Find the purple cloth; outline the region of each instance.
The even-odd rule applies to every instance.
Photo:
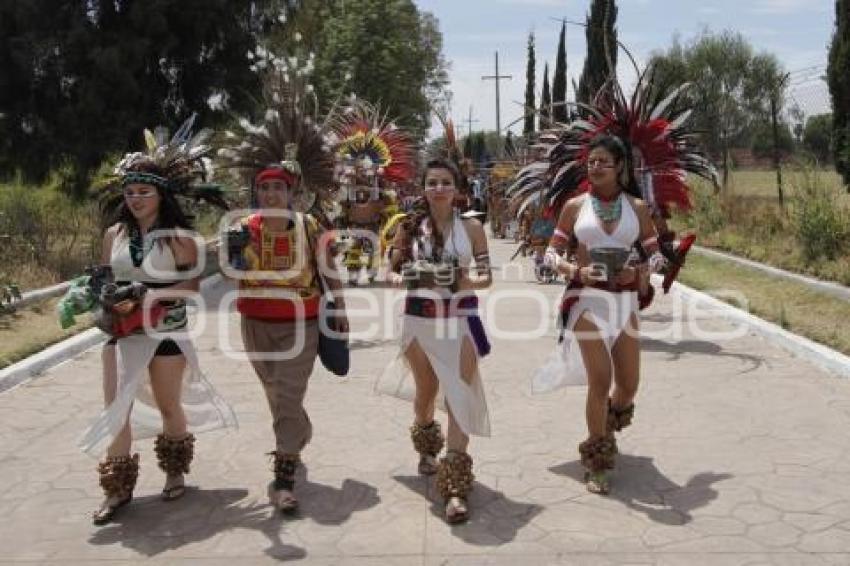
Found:
[[[491,350],[491,345],[487,337],[482,321],[478,315],[469,315],[467,319],[470,331],[473,338],[480,357],[483,357],[489,354]]]

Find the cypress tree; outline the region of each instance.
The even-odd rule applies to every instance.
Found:
[[[545,129],[551,127],[552,109],[550,88],[548,74],[548,63],[546,63],[544,67],[544,73],[540,107],[539,111],[540,117],[540,129]]]
[[[534,114],[535,103],[535,40],[533,32],[528,36],[528,56],[526,76],[527,81],[525,95],[525,118],[524,122],[523,133],[526,137],[530,137],[535,131],[535,112]]]
[[[565,38],[565,23],[562,23],[562,28],[560,34],[557,53],[556,62],[552,85],[552,116],[555,121],[560,122],[567,122],[568,118],[568,114],[566,105],[567,77],[566,79],[567,69]]]
[[[850,192],[850,123],[850,56],[850,0],[836,0],[835,7],[835,28],[829,51],[829,58],[827,72],[827,78],[831,97],[833,112],[833,144],[834,158],[836,171],[842,175],[843,181]]]
[[[593,0],[587,20],[586,34],[587,48],[587,53],[576,96],[579,102],[590,103],[612,73],[616,74],[617,53],[618,55],[616,26],[617,8],[614,0]],[[609,69],[609,60],[612,65]]]

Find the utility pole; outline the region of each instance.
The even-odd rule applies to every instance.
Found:
[[[471,136],[472,130],[472,124],[480,121],[476,119],[473,119],[473,107],[474,106],[470,105],[468,119],[466,120],[468,127],[468,136]]]
[[[501,141],[500,109],[500,94],[499,83],[501,79],[512,79],[512,75],[499,75],[499,65],[498,50],[495,53],[495,75],[487,76],[482,76],[482,80],[495,80],[496,94],[496,125],[497,147],[498,154],[500,157],[502,152]]]
[[[778,197],[780,206],[784,211],[784,200],[779,143],[778,116],[778,99],[786,84],[791,74],[786,73],[779,81],[771,94],[771,111],[773,132],[774,150],[773,154],[774,166],[776,170]]]

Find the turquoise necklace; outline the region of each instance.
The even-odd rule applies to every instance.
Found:
[[[602,222],[609,223],[616,222],[621,218],[622,210],[622,200],[619,193],[615,197],[608,199],[600,196],[591,191],[590,195],[591,203],[595,214]]]
[[[134,226],[130,228],[129,235],[130,236],[129,249],[131,260],[134,266],[138,268],[142,265],[145,255],[152,247],[152,241],[145,242],[146,238],[141,233],[140,229]]]

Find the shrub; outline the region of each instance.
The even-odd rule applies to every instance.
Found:
[[[839,256],[846,244],[846,239],[850,234],[850,221],[848,221],[848,212],[841,206],[834,191],[825,186],[814,171],[807,171],[800,179],[795,188],[794,203],[792,218],[796,237],[806,260],[811,262],[823,257],[832,260]]]
[[[96,210],[92,204],[76,202],[53,185],[34,187],[16,183],[0,186],[0,236],[3,244],[0,248],[0,280],[18,283],[24,288],[38,287],[63,280],[81,272],[84,266],[92,262],[99,250],[97,243],[99,237],[96,221]]]

